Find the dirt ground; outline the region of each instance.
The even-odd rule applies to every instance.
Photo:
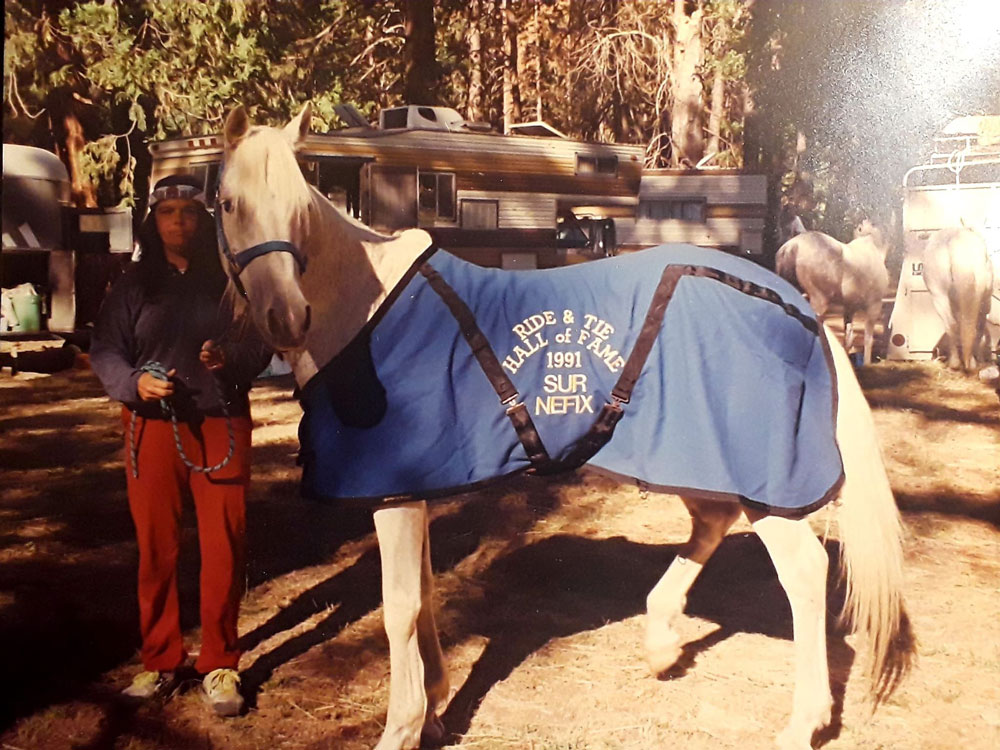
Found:
[[[383,723],[389,664],[379,608],[379,563],[369,514],[318,505],[298,498],[295,432],[299,411],[287,379],[264,380],[254,391],[255,465],[249,512],[249,572],[240,629],[246,651],[242,667],[251,709],[243,717],[222,721],[209,715],[191,682],[168,700],[134,708],[116,696],[139,667],[135,586],[136,551],[126,504],[117,408],[106,399],[90,371],[76,370],[50,376],[0,374],[0,665],[6,696],[0,703],[0,747],[7,750],[59,748],[141,750],[160,748],[372,748]],[[743,521],[732,531],[692,591],[683,632],[692,639],[671,679],[660,681],[648,675],[641,653],[641,628],[645,594],[669,563],[689,529],[680,502],[584,471],[557,479],[526,478],[434,505],[432,529],[442,637],[456,691],[444,717],[453,748],[559,750],[767,748],[791,708],[792,649],[790,612],[762,546]],[[820,742],[833,749],[992,750],[1000,744],[1000,407],[991,388],[930,363],[879,364],[862,371],[906,530],[906,597],[921,651],[916,669],[888,704],[870,717],[850,642],[829,617],[831,674],[836,702],[834,724]],[[181,579],[184,622],[192,648],[197,648],[197,549],[193,517],[187,517]],[[825,509],[814,518],[819,533],[828,523]],[[836,543],[826,543],[835,564]]]

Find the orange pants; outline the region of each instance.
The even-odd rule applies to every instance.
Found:
[[[200,580],[200,612],[203,642],[194,668],[201,673],[238,666],[237,625],[240,599],[243,592],[245,539],[245,499],[250,475],[251,421],[249,417],[232,418],[235,452],[225,467],[209,474],[189,470],[177,453],[171,421],[136,418],[134,432],[130,429],[131,412],[123,407],[122,416],[125,432],[128,497],[139,549],[138,595],[142,644],[141,655],[145,670],[174,671],[187,659],[180,624],[177,577],[182,499],[186,489],[192,495],[196,512],[201,559]],[[180,422],[178,428],[185,454],[195,466],[215,465],[227,455],[229,442],[225,418],[209,417],[195,428]],[[133,477],[130,440],[134,439],[137,451],[138,477]]]

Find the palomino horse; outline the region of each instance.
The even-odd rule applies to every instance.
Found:
[[[969,372],[976,370],[979,364],[989,360],[989,339],[986,329],[986,319],[990,311],[993,282],[993,269],[984,237],[975,230],[968,228],[948,228],[937,231],[927,244],[923,258],[923,277],[935,309],[944,324],[948,342],[948,367]]]
[[[795,235],[779,248],[775,260],[777,273],[804,291],[818,316],[823,317],[831,304],[841,304],[843,308],[845,332],[844,344],[849,350],[853,339],[853,318],[857,311],[865,311],[864,364],[871,362],[875,323],[881,315],[882,299],[888,284],[888,275],[885,265],[885,258],[888,246],[881,231],[865,220],[857,231],[855,239],[846,244],[816,230]]]
[[[468,351],[490,349],[464,326],[440,359],[429,364],[419,358],[430,338],[454,329],[466,302],[427,286],[456,265],[482,284],[467,305],[498,315],[490,284],[517,279],[518,287],[505,296],[528,298],[528,304],[549,304],[523,291],[535,282],[582,277],[590,265],[612,282],[617,270],[662,257],[657,250],[550,271],[514,272],[476,268],[440,251],[414,272],[431,241],[420,229],[384,237],[343,214],[303,179],[293,151],[309,130],[309,105],[283,129],[251,126],[241,106],[226,121],[224,164],[217,205],[224,256],[260,330],[290,361],[306,408],[301,435],[321,432],[304,456],[310,481],[358,481],[366,486],[389,487],[397,475],[416,482],[419,467],[398,468],[417,443],[443,444],[433,472],[450,470],[470,449],[488,453],[491,442],[504,441],[501,452],[525,456],[510,429],[519,404],[506,398],[496,417],[475,415],[473,426],[458,411],[425,410],[432,389],[454,369],[472,373],[473,398],[451,393],[445,407],[489,405],[493,391]],[[784,335],[796,337],[810,348],[806,368],[821,376],[830,397],[816,413],[802,400],[771,433],[812,421],[839,438],[831,500],[840,489],[839,520],[847,582],[846,616],[860,634],[875,700],[890,694],[906,670],[912,645],[900,590],[902,569],[900,520],[881,460],[871,415],[847,357],[816,322],[797,292],[771,273],[731,255],[684,246],[677,251],[685,257],[706,258],[782,288],[785,297],[719,271],[684,267],[683,272],[707,277],[678,282],[674,296],[723,294],[728,305],[747,305],[768,321],[766,337],[783,356],[755,351],[752,359],[767,363],[760,375],[735,374],[743,393],[705,424],[689,422],[680,427],[682,444],[704,430],[725,430],[727,415],[767,400],[766,389],[778,390],[781,401],[807,390],[802,379],[767,376],[785,358],[798,358]],[[691,537],[648,596],[645,645],[652,672],[660,674],[679,658],[682,644],[673,626],[683,613],[689,588],[741,512],[745,513],[771,556],[791,606],[794,628],[795,684],[791,718],[776,742],[785,750],[808,750],[815,732],[830,722],[832,702],[826,651],[826,552],[800,511],[772,511],[738,496],[703,492],[683,498],[693,520]],[[382,562],[383,609],[391,672],[387,718],[377,750],[408,750],[443,734],[439,716],[449,695],[449,683],[435,622],[426,500],[398,496],[375,506],[374,519]],[[538,329],[552,323],[551,340],[571,332],[586,339],[601,371],[630,369],[616,351],[609,351],[612,323],[581,314],[572,326],[570,311],[546,311],[513,326],[521,342],[494,372],[546,361],[531,348],[544,342]],[[819,448],[800,457],[767,454],[768,442],[741,435],[726,443],[730,452],[749,451],[747,463],[785,473],[795,464],[804,483],[830,463]],[[545,366],[557,368],[545,383],[559,392],[545,408],[564,414],[573,406],[585,411],[595,396],[572,392],[589,376],[557,369],[583,365],[569,348]],[[360,388],[373,376],[387,382],[382,392],[358,394],[370,411],[345,404],[329,409],[324,383],[329,376]],[[366,377],[357,377],[349,364],[330,370],[359,341],[369,341]],[[647,369],[633,395],[604,408],[610,412],[636,406],[656,384]],[[402,303],[416,304],[426,299],[438,317],[416,322]],[[588,299],[587,305],[624,304],[620,287]],[[655,368],[686,366],[681,348],[664,363],[653,343]],[[696,381],[706,401],[725,401],[728,392]],[[591,460],[606,466],[620,441],[612,438]],[[636,441],[641,457],[656,456],[648,471],[669,460],[653,452],[657,446]],[[395,356],[402,373],[387,372],[375,359]],[[638,418],[631,411],[622,422],[626,444]],[[700,333],[690,345],[718,347],[713,335]],[[499,425],[483,445],[473,433],[483,426]],[[753,337],[753,322],[736,320],[740,338]],[[364,454],[381,441],[388,452],[373,462]],[[654,430],[667,421],[671,407],[650,417]],[[727,375],[735,371],[727,348],[719,358]],[[699,308],[684,319],[686,328],[705,318]],[[411,325],[406,336],[393,337],[395,325]],[[325,418],[337,422],[332,434],[322,432]],[[400,435],[399,413],[411,429]],[[319,401],[309,403],[318,382]],[[333,440],[332,454],[321,443]]]

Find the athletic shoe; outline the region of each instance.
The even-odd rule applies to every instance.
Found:
[[[152,670],[139,672],[133,679],[130,685],[123,690],[121,694],[129,698],[144,700],[167,694],[174,686],[176,681],[175,673],[171,671],[158,671]]]
[[[225,717],[236,716],[243,710],[244,700],[239,691],[240,685],[240,679],[237,672],[232,669],[222,668],[214,670],[205,676],[203,681],[204,699],[210,705],[217,715]]]

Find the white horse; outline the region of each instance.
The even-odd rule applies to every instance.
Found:
[[[270,248],[288,252],[253,253],[230,273],[239,273],[252,316],[264,335],[286,355],[301,388],[354,337],[430,242],[425,232],[410,229],[395,237],[383,236],[348,217],[307,184],[296,163],[294,149],[309,131],[309,105],[283,129],[252,127],[242,106],[230,113],[225,126],[225,163],[217,201],[222,229],[233,256],[271,242]],[[768,550],[790,603],[794,625],[795,688],[790,720],[776,740],[782,750],[809,750],[814,734],[830,722],[832,702],[826,651],[826,551],[804,519],[794,520],[725,502],[683,498],[693,520],[691,536],[647,598],[645,647],[653,673],[663,673],[680,656],[682,644],[674,626],[683,613],[689,588],[742,511]],[[844,351],[832,346],[839,394],[836,428],[846,474],[838,514],[847,589],[844,615],[861,635],[873,696],[878,700],[891,692],[907,669],[912,641],[900,591],[902,570],[901,523],[882,462],[870,411]],[[381,557],[384,624],[388,638],[391,675],[387,717],[377,750],[409,750],[443,735],[439,718],[449,697],[449,682],[435,624],[428,516],[425,500],[380,504],[373,513]],[[305,256],[300,263],[291,248]]]
[[[993,269],[985,240],[979,232],[969,228],[947,228],[936,232],[926,246],[923,258],[923,277],[935,309],[945,327],[948,343],[947,361],[951,368],[972,372],[982,363],[988,361],[990,344],[986,328],[987,316],[990,312],[993,283]]]
[[[845,332],[844,345],[849,350],[853,340],[853,318],[858,311],[865,312],[864,363],[871,364],[875,323],[881,317],[882,299],[888,285],[888,274],[884,263],[888,247],[881,230],[866,221],[857,229],[855,239],[845,244],[821,232],[811,231],[795,235],[779,248],[775,261],[777,273],[796,285],[804,292],[813,308],[820,317],[825,315],[831,304],[841,304],[843,308]]]

